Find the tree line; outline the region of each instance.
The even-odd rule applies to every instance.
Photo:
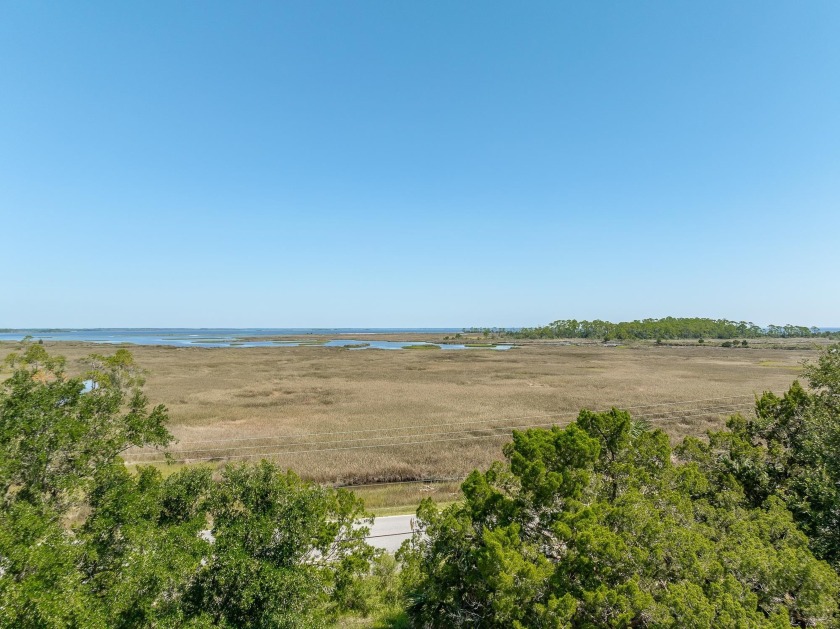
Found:
[[[804,371],[807,387],[795,381],[784,395],[762,394],[750,416],[733,415],[724,429],[672,445],[663,432],[621,410],[583,411],[569,426],[515,431],[502,460],[484,471],[474,471],[463,484],[463,500],[444,509],[425,499],[416,514],[423,534],[406,543],[394,560],[364,543],[370,517],[354,494],[311,484],[269,462],[231,464],[220,469],[185,467],[168,474],[149,466],[129,472],[119,455],[130,447],[166,447],[171,441],[165,407],[151,407],[143,391],[143,373],[126,350],[90,357],[83,377],[66,377],[64,360],[30,343],[7,360],[11,370],[0,391],[0,627],[327,627],[350,617],[376,617],[377,626],[454,627],[840,627],[840,345],[829,346]]]
[[[664,340],[714,338],[718,339],[777,338],[788,338],[831,337],[833,333],[814,327],[772,324],[764,328],[748,321],[731,321],[726,319],[665,317],[660,319],[647,319],[616,323],[600,320],[589,321],[572,319],[558,320],[544,326],[508,330],[501,328],[468,328],[465,332],[525,339],[578,338],[616,340],[643,339],[659,339]]]

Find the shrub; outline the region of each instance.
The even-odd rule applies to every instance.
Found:
[[[359,576],[366,575],[374,552],[364,541],[369,521],[356,495],[307,483],[269,462],[228,466],[215,478],[207,468],[186,468],[164,479],[159,470],[145,466],[130,474],[118,454],[130,447],[166,446],[172,438],[166,428],[167,414],[164,406],[149,408],[142,390],[142,373],[127,350],[119,350],[112,356],[92,355],[90,372],[84,376],[96,384],[87,392],[81,378],[66,378],[61,358],[50,356],[41,345],[26,343],[23,352],[8,358],[15,371],[0,387],[0,627],[148,627],[152,626],[283,627],[320,626],[341,609]]]
[[[732,478],[690,460],[676,461],[665,433],[652,431],[623,411],[614,410],[604,413],[582,412],[571,426],[515,432],[505,451],[507,462],[470,475],[463,485],[464,501],[439,512],[430,499],[422,503],[417,516],[427,537],[414,539],[401,551],[409,581],[409,612],[417,626],[498,627],[752,626],[757,627],[799,626],[830,627],[837,612],[840,579],[830,566],[814,557],[784,502],[773,496],[754,506]]]

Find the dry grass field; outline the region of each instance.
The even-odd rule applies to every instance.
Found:
[[[165,404],[170,411],[172,431],[179,441],[170,450],[175,461],[216,464],[221,461],[268,457],[312,480],[337,484],[463,477],[470,469],[485,467],[502,456],[501,449],[512,429],[568,423],[581,408],[604,409],[614,406],[629,409],[677,439],[721,426],[726,415],[735,411],[749,412],[754,394],[767,390],[782,392],[799,373],[802,360],[815,357],[814,343],[797,342],[789,349],[772,349],[755,342],[750,349],[725,349],[715,340],[702,347],[695,343],[663,347],[643,342],[614,348],[598,344],[527,343],[508,352],[488,349],[423,351],[352,350],[319,346],[215,349],[131,346],[136,359],[149,372],[146,389],[152,402]],[[412,502],[425,493],[442,500],[453,498],[455,485],[389,485],[384,499],[381,488],[359,488],[373,506]],[[79,359],[93,351],[106,352],[108,347],[66,342],[47,345],[50,351],[68,356],[70,372],[82,370]],[[162,461],[160,452],[128,452],[130,462]],[[6,342],[0,346],[3,356],[15,346]]]

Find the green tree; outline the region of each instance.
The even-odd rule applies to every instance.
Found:
[[[50,356],[41,344],[23,343],[21,352],[10,355],[5,362],[15,370],[0,388],[0,528],[0,625],[28,627],[105,626],[107,613],[95,595],[95,587],[80,569],[86,548],[70,525],[84,512],[97,478],[115,465],[119,453],[132,446],[164,446],[172,439],[165,427],[166,414],[164,407],[148,408],[147,400],[138,387],[122,386],[95,368],[88,374],[98,385],[87,393],[82,379],[65,377],[63,358]],[[116,372],[126,367],[114,365]]]
[[[710,433],[708,441],[687,438],[680,454],[700,465],[706,473],[724,483],[731,479],[740,484],[751,504],[759,505],[770,496],[777,496],[784,501],[809,539],[814,553],[840,570],[840,459],[837,454],[840,450],[840,345],[833,345],[823,351],[816,362],[806,365],[804,374],[811,388],[807,389],[796,381],[782,397],[767,392],[757,400],[754,417],[733,416],[727,424],[727,430]]]
[[[228,466],[213,489],[208,514],[212,522],[213,552],[199,572],[189,593],[185,608],[188,616],[211,621],[214,627],[313,627],[325,624],[330,605],[340,605],[346,589],[359,577],[366,574],[374,552],[364,541],[368,528],[358,525],[366,517],[361,500],[348,491],[326,489],[302,481],[292,473],[282,473],[274,464],[264,461],[257,465]]]
[[[783,327],[772,325],[765,330],[753,323],[743,321],[737,322],[724,319],[666,317],[661,319],[647,319],[615,323],[598,320],[593,321],[559,320],[544,326],[533,328],[523,328],[514,332],[500,331],[504,334],[522,338],[602,338],[607,337],[619,339],[650,339],[661,338],[674,339],[705,338],[733,339],[737,337],[755,338],[764,336],[781,337],[808,337],[817,335],[830,336],[827,332],[823,333],[816,328],[788,325]]]
[[[209,469],[185,469],[164,479],[158,470],[150,467],[142,468],[135,474],[129,473],[122,464],[117,463],[99,472],[89,500],[90,515],[76,533],[83,550],[79,567],[97,603],[103,607],[108,627],[146,627],[158,624],[183,625],[189,618],[184,609],[184,601],[202,565],[213,553],[210,537],[202,533],[208,529],[207,508],[213,484]]]
[[[78,568],[82,549],[54,511],[24,500],[5,501],[0,512],[0,626],[24,628],[105,627],[105,614]]]
[[[0,389],[0,577],[0,627],[306,627],[322,625],[349,604],[360,580],[368,579],[374,551],[364,543],[366,516],[361,501],[348,492],[311,485],[271,464],[228,466],[216,477],[206,468],[185,468],[165,478],[159,470],[147,466],[130,473],[119,455],[130,447],[165,446],[170,440],[165,407],[150,408],[142,391],[143,373],[124,349],[111,356],[93,355],[87,360],[90,370],[81,378],[66,378],[63,360],[49,355],[41,345],[27,344],[7,361],[15,370]]]
[[[165,446],[173,439],[165,426],[167,415],[163,405],[149,409],[148,401],[131,372],[132,365],[121,360],[108,365],[96,366],[86,375],[95,386],[87,394],[82,379],[65,377],[63,358],[50,356],[41,345],[29,345],[22,354],[12,354],[6,362],[17,369],[4,383],[0,398],[0,491],[7,500],[26,500],[34,504],[44,503],[62,512],[83,499],[98,470],[113,463],[117,456],[131,447]]]
[[[612,627],[833,626],[837,612],[838,576],[827,564],[815,558],[785,505],[774,496],[753,507],[738,484],[707,473],[696,462],[676,463],[666,435],[635,421],[625,412],[614,410],[607,413],[583,412],[569,428],[518,432],[505,450],[507,464],[497,464],[482,474],[474,471],[463,485],[465,501],[439,512],[429,500],[417,512],[427,537],[417,537],[401,551],[409,586],[410,614],[420,626],[553,627]]]

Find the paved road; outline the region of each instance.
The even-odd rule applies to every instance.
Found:
[[[376,517],[373,526],[371,527],[367,542],[372,546],[383,549],[390,553],[394,553],[406,539],[410,538],[412,534],[412,522],[416,516],[413,515],[399,515],[395,516],[382,516]]]

